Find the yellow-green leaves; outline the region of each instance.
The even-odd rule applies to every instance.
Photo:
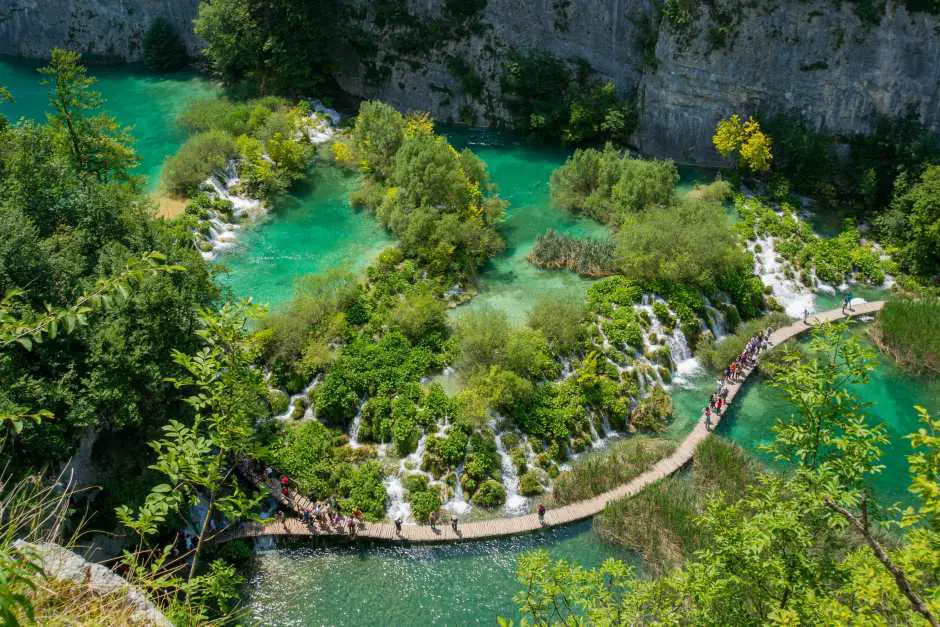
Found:
[[[754,172],[764,172],[770,169],[773,159],[771,138],[762,131],[758,122],[752,118],[741,119],[736,113],[731,116],[719,122],[712,139],[715,149],[724,157],[736,157],[740,165]]]

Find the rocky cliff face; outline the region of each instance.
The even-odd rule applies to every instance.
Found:
[[[195,15],[199,0],[1,0],[0,5],[0,54],[41,58],[48,57],[51,47],[64,47],[101,58],[134,61],[141,57],[141,39],[155,18],[162,17],[174,25],[183,37],[192,53],[198,51],[200,44],[192,29],[192,20]]]
[[[790,113],[798,115],[811,125],[838,134],[869,133],[877,115],[901,116],[911,107],[929,128],[940,129],[940,22],[936,17],[908,11],[889,0],[878,24],[864,24],[848,3],[837,9],[831,1],[819,0],[811,2],[781,1],[739,12],[726,46],[710,52],[708,31],[715,25],[701,15],[692,28],[696,34],[686,45],[672,29],[661,27],[656,49],[659,68],[644,75],[639,93],[640,121],[636,134],[637,145],[646,153],[701,163],[714,163],[717,157],[709,140],[716,121],[734,112]]]
[[[852,3],[818,0],[749,2],[733,0],[700,3],[687,28],[679,33],[668,18],[660,18],[661,0],[451,0],[406,0],[409,14],[425,24],[448,19],[447,11],[462,3],[484,5],[471,31],[430,50],[416,42],[420,52],[395,50],[395,29],[378,28],[372,20],[377,4],[371,0],[342,0],[345,6],[363,15],[364,35],[373,52],[350,44],[330,52],[338,60],[337,82],[347,91],[359,97],[384,99],[401,108],[430,111],[436,119],[495,125],[506,119],[499,86],[502,67],[509,52],[544,53],[572,62],[585,60],[600,78],[614,81],[623,96],[636,96],[640,114],[634,141],[644,153],[697,163],[717,163],[709,138],[717,120],[732,113],[795,113],[811,124],[835,133],[868,132],[877,115],[899,116],[912,106],[926,126],[940,129],[940,21],[936,16],[909,12],[894,0],[887,0],[883,14],[863,22]],[[0,53],[42,56],[55,44],[134,60],[140,53],[140,37],[153,18],[161,14],[177,25],[194,48],[199,44],[188,27],[199,0],[6,0],[0,11]],[[482,80],[482,92],[471,96],[453,70],[453,59],[464,61]]]

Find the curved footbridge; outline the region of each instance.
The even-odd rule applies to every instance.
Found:
[[[417,543],[430,543],[474,540],[514,535],[584,520],[597,514],[611,501],[636,494],[646,487],[672,474],[692,460],[696,448],[709,434],[702,415],[690,433],[673,453],[630,481],[593,498],[546,511],[544,521],[540,521],[537,514],[464,523],[459,524],[456,533],[451,529],[449,522],[433,527],[426,525],[403,525],[400,532],[396,531],[394,524],[390,522],[360,524],[356,532],[357,537]],[[223,534],[218,541],[264,536],[312,537],[317,536],[348,536],[348,529],[307,524],[296,518],[288,518],[282,521],[244,524]],[[884,306],[884,300],[855,305],[853,310],[843,314],[839,308],[811,315],[806,324],[801,320],[773,332],[770,338],[773,346],[777,346],[816,325],[851,317],[874,314]],[[291,491],[288,498],[290,507],[296,511],[312,510],[313,504],[302,496]],[[729,406],[752,371],[747,369],[744,379],[728,386],[727,402]],[[276,497],[283,498],[276,482],[269,482],[268,486]],[[718,416],[712,420],[717,425],[722,416]]]

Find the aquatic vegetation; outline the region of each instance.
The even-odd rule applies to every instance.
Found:
[[[672,452],[675,447],[673,442],[641,436],[636,436],[624,440],[613,442],[604,450],[587,455],[569,470],[563,472],[558,476],[552,495],[554,502],[561,505],[589,498],[611,489],[640,475],[655,463]]]
[[[615,273],[616,265],[614,244],[609,240],[599,240],[588,238],[578,238],[558,234],[552,229],[539,237],[527,258],[535,266],[548,269],[568,269],[582,276],[593,278],[608,276]]]
[[[877,345],[903,366],[915,372],[940,374],[940,299],[934,298],[890,300],[879,313],[875,323],[869,333]]]

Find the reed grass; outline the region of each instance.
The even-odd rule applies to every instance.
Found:
[[[538,238],[534,247],[528,256],[528,260],[537,267],[549,269],[567,269],[587,278],[598,278],[613,275],[616,271],[615,246],[610,240],[602,240],[590,238],[576,238],[557,233],[553,228]]]
[[[924,374],[928,373],[940,374],[940,298],[925,298],[923,299],[902,299],[889,301],[879,313],[876,324],[870,329],[869,334],[876,345],[905,368],[914,372]]]
[[[736,445],[718,437],[709,437],[697,447],[691,472],[671,476],[646,488],[636,495],[611,502],[594,520],[594,529],[602,539],[610,543],[630,548],[641,555],[649,572],[654,575],[660,575],[678,566],[696,551],[706,547],[709,539],[695,522],[711,499],[720,498],[727,503],[733,503],[743,497],[761,471],[760,465]]]
[[[633,479],[647,470],[661,459],[672,453],[676,446],[674,442],[643,436],[635,436],[613,443],[604,450],[588,454],[576,461],[571,470],[558,475],[553,493],[553,504],[562,505],[594,497]]]

